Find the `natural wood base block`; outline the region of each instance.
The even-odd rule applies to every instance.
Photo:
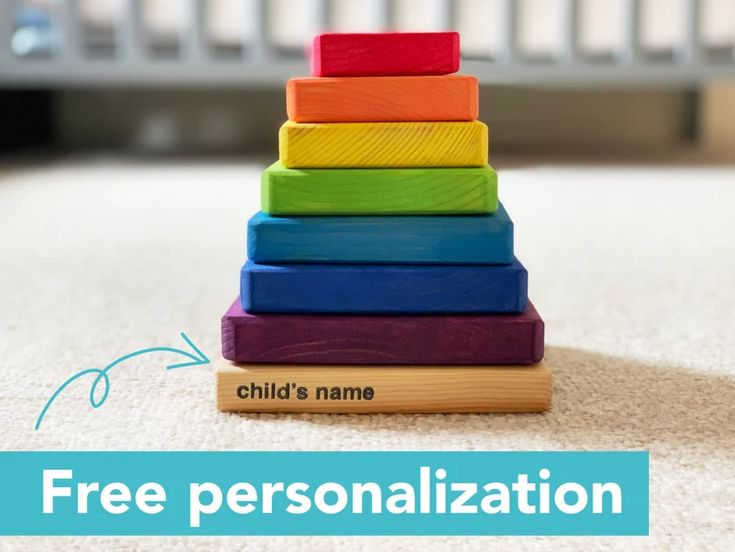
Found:
[[[551,373],[545,363],[532,366],[487,366],[465,367],[429,366],[367,366],[281,365],[237,364],[221,359],[216,372],[217,386],[217,406],[220,411],[266,412],[359,413],[451,413],[540,412],[550,409],[551,391]]]

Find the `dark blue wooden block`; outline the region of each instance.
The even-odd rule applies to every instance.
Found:
[[[512,265],[370,265],[296,264],[265,265],[247,261],[241,272],[241,299],[243,309],[248,312],[301,313],[521,313],[527,306],[527,271],[516,258]]]
[[[273,217],[261,212],[252,217],[248,224],[248,257],[258,263],[330,263],[443,264],[510,264],[513,260],[513,224],[502,204],[494,214],[463,216],[305,216]]]

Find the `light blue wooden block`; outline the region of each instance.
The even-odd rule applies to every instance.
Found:
[[[272,217],[261,212],[252,217],[248,224],[248,257],[256,263],[341,263],[364,264],[509,264],[513,262],[513,223],[501,204],[497,211],[490,215],[443,216],[326,216]]]

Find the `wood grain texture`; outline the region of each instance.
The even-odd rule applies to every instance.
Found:
[[[251,363],[318,364],[440,365],[444,364],[459,365],[528,364],[540,362],[544,353],[544,323],[531,302],[520,315],[392,315],[388,316],[352,315],[249,314],[243,311],[238,297],[221,319],[222,355],[231,361]]]
[[[463,313],[520,313],[527,307],[527,272],[517,259],[510,265],[359,265],[327,264],[259,264],[247,260],[241,272],[241,301],[245,312],[319,313]]]
[[[369,215],[432,214],[436,215],[492,213],[498,208],[497,175],[489,165],[484,167],[397,169],[287,169],[278,161],[264,171],[261,178],[261,205],[264,212],[273,215]]]
[[[311,216],[305,217],[271,216],[261,212],[249,219],[247,238],[249,259],[259,263],[435,264],[509,264],[513,262],[513,224],[502,206],[495,214],[470,216]]]
[[[428,167],[482,167],[488,163],[488,130],[486,125],[480,121],[464,122],[409,122],[373,123],[296,123],[289,121],[282,126],[279,133],[280,162],[287,168]]]
[[[236,364],[223,360],[218,363],[216,372],[217,386],[217,408],[221,411],[266,412],[381,413],[476,413],[499,412],[541,412],[549,409],[551,402],[551,372],[545,363],[529,366],[498,367],[414,366],[370,366],[276,365]],[[266,384],[269,397],[275,387],[276,398],[266,398]]]
[[[311,63],[312,75],[318,77],[333,77],[421,75],[443,75],[458,71],[460,60],[460,41],[459,34],[455,32],[429,32],[425,33],[329,33],[318,35],[313,39],[311,50]]]
[[[318,122],[388,122],[411,121],[474,121],[478,115],[478,83],[476,77],[461,75],[437,76],[314,78],[294,78],[287,82],[287,112],[290,120],[301,123]]]

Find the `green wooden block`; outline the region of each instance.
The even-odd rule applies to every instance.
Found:
[[[278,161],[263,172],[261,180],[261,210],[269,215],[337,215],[480,214],[496,212],[498,206],[497,183],[497,174],[490,166],[466,168],[327,169],[287,169]]]

